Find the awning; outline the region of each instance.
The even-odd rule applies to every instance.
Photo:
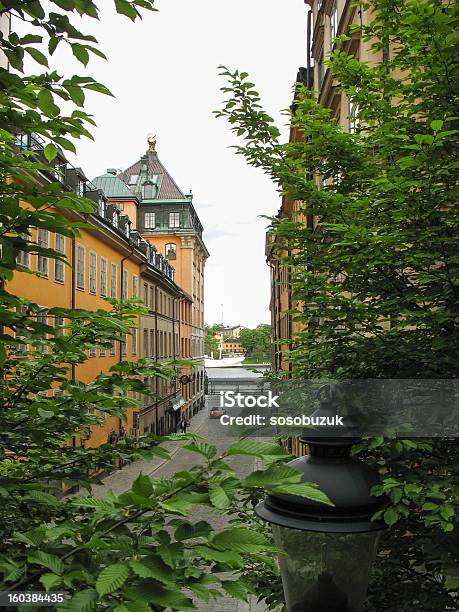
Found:
[[[180,409],[186,402],[182,396],[181,395],[177,395],[172,401],[172,408],[174,411],[174,412]]]

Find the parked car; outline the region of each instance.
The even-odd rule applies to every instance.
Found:
[[[225,410],[219,407],[213,407],[215,408],[211,408],[209,414],[209,418],[219,418],[223,415],[225,414]]]

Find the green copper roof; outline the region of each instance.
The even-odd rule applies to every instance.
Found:
[[[103,190],[104,194],[109,198],[123,198],[136,199],[136,197],[123,181],[115,175],[111,173],[107,173],[93,179],[92,183],[98,188]]]

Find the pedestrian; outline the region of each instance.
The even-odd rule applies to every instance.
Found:
[[[189,424],[185,417],[182,417],[182,418],[179,424],[181,433],[185,434],[188,426]]]
[[[112,429],[108,436],[108,443],[111,444],[115,444],[116,440],[116,434],[114,430],[115,429]]]

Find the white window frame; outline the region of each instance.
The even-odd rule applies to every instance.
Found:
[[[155,229],[156,227],[156,213],[151,211],[144,213],[144,228],[147,229]],[[147,219],[153,220],[151,221],[153,222],[149,221],[147,224]]]
[[[99,290],[102,297],[107,297],[107,286],[108,266],[108,262],[106,257],[100,256],[100,267],[99,271],[100,275],[99,282]]]
[[[91,249],[89,252],[89,293],[96,295],[97,293],[97,253]]]
[[[112,298],[116,298],[117,296],[117,279],[118,269],[117,264],[116,264],[112,262],[110,264],[110,297]]]
[[[131,331],[132,331],[131,350],[132,355],[137,355],[137,347],[138,339],[137,328],[133,327]]]
[[[80,244],[76,244],[76,279],[75,283],[77,289],[85,291],[85,285],[86,277],[85,279],[86,267],[86,248]],[[83,254],[83,258],[81,260],[80,256],[81,252]],[[82,263],[82,270],[79,269]]]
[[[138,277],[136,274],[132,274],[132,298],[137,298],[138,296]]]
[[[359,127],[358,112],[359,114],[359,105],[353,102],[352,98],[348,96],[348,109],[349,131],[350,134],[355,134]]]
[[[169,228],[180,228],[180,212],[178,211],[173,211],[169,212]]]
[[[338,27],[338,5],[337,0],[334,0],[332,7],[330,18],[330,46],[332,50],[334,45],[333,40],[337,35]]]
[[[46,277],[48,277],[49,271],[49,258],[38,254],[37,257],[37,272]],[[49,230],[38,228],[37,231],[37,242],[38,246],[45,248],[49,248]]]
[[[54,281],[60,283],[65,283],[65,264],[62,260],[54,259]],[[65,255],[66,251],[66,245],[65,236],[59,233],[55,233],[55,250],[61,254]],[[57,241],[62,241],[62,242],[59,246]]]
[[[122,279],[121,298],[123,301],[128,299],[129,289],[129,273],[127,269],[123,267]]]

